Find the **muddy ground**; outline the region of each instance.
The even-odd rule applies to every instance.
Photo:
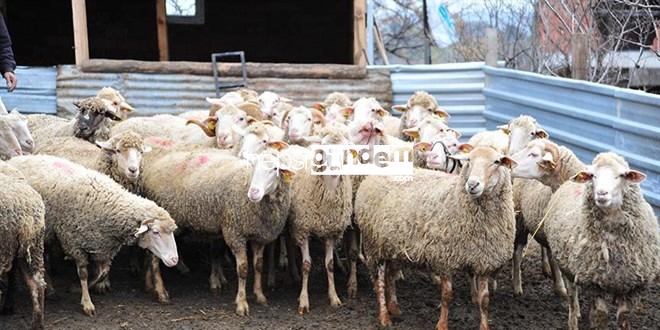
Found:
[[[236,290],[236,280],[233,266],[224,266],[230,284],[219,295],[209,292],[207,279],[209,267],[206,257],[195,249],[182,252],[192,270],[188,276],[180,275],[176,270],[164,269],[164,277],[172,302],[166,305],[157,304],[151,295],[143,292],[139,281],[129,274],[126,255],[117,256],[111,272],[112,292],[104,295],[91,294],[98,315],[88,318],[81,312],[79,288],[71,288],[70,283],[78,284],[73,265],[69,263],[60,264],[54,281],[60,296],[59,301],[46,301],[45,323],[48,329],[315,329],[376,329],[376,304],[366,268],[360,269],[358,298],[352,301],[346,298],[346,276],[337,272],[338,291],[344,305],[336,310],[329,307],[326,294],[326,278],[321,264],[315,263],[310,281],[310,314],[303,316],[297,315],[297,299],[300,284],[286,283],[284,275],[278,273],[278,286],[265,292],[269,300],[269,306],[258,306],[250,296],[250,317],[235,316],[233,302]],[[531,244],[525,260],[523,277],[525,294],[515,299],[512,294],[509,266],[498,275],[499,287],[495,293],[491,291],[490,308],[490,324],[492,329],[565,329],[567,313],[563,301],[553,293],[550,281],[541,274],[539,251],[536,244]],[[439,295],[435,286],[423,276],[407,271],[406,280],[400,282],[398,293],[403,315],[395,319],[393,329],[433,329],[438,318]],[[450,327],[456,329],[477,329],[479,322],[478,311],[469,299],[470,288],[465,276],[456,276],[454,284],[454,298],[450,310]],[[660,325],[660,286],[656,285],[642,296],[633,319],[633,329],[658,329]],[[19,287],[15,315],[0,315],[0,329],[26,329],[29,325],[31,307],[26,291]],[[587,316],[589,296],[582,294],[582,315]],[[615,310],[610,308],[611,328],[615,328],[614,319]],[[323,256],[314,252],[314,260],[321,261]],[[579,327],[588,328],[585,317]],[[247,290],[251,293],[251,281]],[[321,251],[318,245],[314,250]]]

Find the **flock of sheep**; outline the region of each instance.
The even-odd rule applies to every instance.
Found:
[[[211,110],[189,112],[176,116],[128,117],[134,110],[116,90],[104,87],[97,95],[77,102],[78,114],[71,120],[45,115],[22,115],[16,111],[0,116],[0,254],[0,306],[11,304],[10,270],[22,275],[33,300],[33,328],[43,328],[44,295],[55,294],[46,270],[51,259],[64,256],[75,261],[82,291],[81,306],[88,316],[96,312],[88,291],[109,292],[111,261],[123,246],[139,246],[129,251],[134,263],[145,257],[144,284],[162,303],[170,300],[159,270],[160,263],[186,271],[184,260],[179,260],[176,241],[184,237],[211,243],[210,289],[219,291],[226,280],[223,273],[224,247],[234,255],[238,282],[236,314],[247,315],[248,242],[253,253],[254,295],[258,304],[267,303],[261,284],[266,250],[268,285],[275,284],[276,247],[280,250],[279,263],[302,282],[298,313],[309,313],[308,279],[312,265],[309,240],[315,236],[324,242],[329,304],[341,306],[333,275],[337,253],[345,253],[349,263],[348,297],[357,294],[357,262],[364,262],[370,271],[377,299],[379,324],[391,325],[390,316],[400,314],[395,287],[405,268],[413,267],[428,271],[441,289],[439,329],[447,329],[453,277],[466,274],[472,278],[472,297],[480,312],[480,329],[488,329],[489,284],[497,271],[513,260],[513,293],[522,294],[520,263],[529,234],[544,248],[545,271],[552,276],[557,294],[568,301],[568,327],[576,330],[580,316],[578,288],[596,292],[588,318],[592,327],[607,328],[607,298],[612,297],[618,306],[616,315],[619,328],[630,329],[629,317],[636,294],[660,278],[660,239],[656,217],[638,187],[646,175],[630,168],[624,158],[612,153],[600,153],[589,166],[581,162],[570,149],[555,144],[533,118],[521,115],[495,130],[478,133],[465,144],[459,143],[460,133],[446,125],[449,115],[439,107],[433,95],[416,91],[405,105],[392,107],[402,115],[394,118],[373,97],[352,101],[343,93],[332,93],[322,102],[309,106],[294,106],[292,101],[269,91],[261,94],[245,89],[225,94],[222,98],[207,98]],[[410,150],[415,166],[413,181],[394,180],[386,176],[315,176],[308,170],[293,170],[291,161],[310,162],[314,156],[310,144],[389,145]],[[299,249],[303,262],[297,263],[295,244]],[[341,239],[346,249],[334,250]]]

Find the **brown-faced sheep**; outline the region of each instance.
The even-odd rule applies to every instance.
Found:
[[[44,219],[45,207],[41,197],[35,190],[31,188],[19,172],[6,163],[0,162],[0,209],[0,260],[0,310],[6,307],[5,303],[10,304],[7,300],[8,288],[8,277],[14,263],[22,274],[30,293],[32,301],[32,329],[43,329],[45,283],[44,278],[43,244],[44,238]]]
[[[569,329],[578,329],[579,303],[577,299],[577,287],[590,292],[594,295],[589,315],[590,328],[608,329],[608,320],[606,299],[613,298],[618,305],[616,316],[618,329],[631,329],[630,315],[634,310],[634,298],[650,284],[657,280],[660,273],[660,233],[656,216],[648,202],[644,200],[639,184],[646,177],[643,173],[630,169],[628,163],[621,157],[613,153],[601,153],[595,157],[591,165],[574,176],[554,193],[548,205],[543,226],[549,243],[572,294],[569,300]]]
[[[66,256],[72,258],[76,264],[82,290],[82,303],[84,313],[91,316],[96,311],[89,295],[88,286],[92,286],[108,274],[112,260],[122,246],[135,244],[154,253],[169,267],[176,265],[179,260],[173,235],[176,225],[168,213],[153,202],[132,194],[108,177],[62,158],[43,155],[13,157],[8,163],[20,170],[30,185],[42,196],[46,209],[46,243],[58,242]],[[90,261],[96,262],[100,271],[92,281],[88,282],[88,265]]]
[[[365,255],[370,268],[375,271],[375,287],[379,309],[379,321],[382,326],[391,325],[390,313],[398,314],[399,310],[394,289],[392,276],[398,263],[410,263],[430,268],[439,280],[442,291],[441,315],[438,324],[438,329],[447,329],[448,309],[451,298],[451,277],[460,271],[467,270],[477,276],[478,290],[476,299],[481,315],[481,329],[488,329],[488,278],[509,261],[515,233],[515,225],[510,172],[515,163],[509,158],[490,148],[475,148],[466,156],[467,164],[459,175],[451,175],[438,171],[416,170],[412,182],[395,182],[386,177],[368,176],[360,185],[355,202],[355,220],[362,232]]]

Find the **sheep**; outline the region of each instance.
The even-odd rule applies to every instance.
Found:
[[[111,87],[104,87],[95,95],[99,98],[105,99],[111,101],[113,105],[119,109],[118,116],[122,120],[127,119],[129,115],[135,112],[135,110],[130,104],[126,102],[125,98],[122,96],[120,92]]]
[[[18,155],[22,155],[22,151],[21,146],[10,124],[10,121],[4,116],[0,116],[0,160],[7,160]]]
[[[113,105],[112,101],[95,97],[90,97],[74,103],[78,109],[78,113],[74,119],[63,122],[58,120],[51,120],[49,125],[38,127],[31,131],[36,145],[53,137],[66,136],[72,136],[93,142],[96,140],[107,140],[110,135],[110,130],[114,121],[119,121],[122,119],[118,116],[119,108]],[[45,119],[42,117],[38,117],[41,122]]]
[[[444,119],[438,116],[432,115],[433,116],[428,116],[420,122],[414,127],[405,129],[401,131],[402,135],[408,136],[412,141],[430,142],[440,135],[452,135],[457,139],[461,137],[461,133],[447,125]]]
[[[464,145],[459,145],[458,140],[452,135],[446,135],[444,136],[440,136],[430,142],[419,142],[414,144],[413,148],[415,152],[413,157],[415,167],[436,170],[441,170],[447,173],[459,173],[462,167],[462,164],[458,159],[451,158],[459,152]]]
[[[151,147],[145,144],[143,139],[139,134],[129,131],[114,136],[106,141],[97,141],[96,145],[71,137],[62,137],[54,138],[36,148],[36,153],[62,157],[88,168],[107,175],[133,193],[138,193],[137,182],[140,172],[143,154],[151,151]]]
[[[193,124],[199,127],[209,137],[214,137],[216,142],[216,146],[221,149],[226,149],[231,148],[234,142],[233,139],[232,128],[235,126],[240,128],[244,128],[248,126],[249,118],[253,118],[257,120],[261,119],[261,111],[257,105],[251,103],[243,102],[236,105],[229,104],[224,106],[212,106],[207,118],[202,121],[195,119],[190,119],[185,122],[186,125]],[[168,137],[176,139],[176,136],[171,135]]]
[[[339,92],[333,92],[329,94],[328,94],[322,104],[327,107],[328,106],[334,104],[345,107],[351,106],[352,102],[349,97],[345,93]]]
[[[65,118],[59,117],[54,115],[42,114],[30,114],[26,116],[28,123],[28,128],[30,132],[34,132],[35,130],[43,128],[47,126],[54,125],[64,125],[69,121]]]
[[[401,125],[399,129],[399,133],[405,129],[413,128],[425,118],[432,115],[436,115],[446,120],[450,117],[448,113],[439,107],[436,98],[424,91],[416,91],[407,101],[406,105],[396,105],[391,108],[402,113],[401,121]]]
[[[18,269],[22,274],[29,290],[32,301],[32,329],[43,329],[45,284],[44,277],[44,262],[43,258],[44,244],[44,219],[45,207],[40,195],[28,185],[24,177],[14,168],[4,162],[0,162],[0,183],[2,187],[0,191],[0,233],[1,238],[0,245],[0,310],[4,308],[10,309],[9,297],[8,276],[12,276],[10,272],[13,264],[17,265]]]
[[[281,157],[278,151],[271,149],[266,149],[256,157],[252,157],[254,164],[247,160],[237,159],[213,149],[206,149],[198,151],[178,151],[159,155],[152,152],[145,157],[145,165],[141,179],[144,195],[170,211],[181,229],[217,237],[222,236],[236,258],[238,281],[238,291],[236,297],[236,314],[244,316],[250,313],[246,297],[245,289],[248,272],[246,249],[247,242],[251,242],[255,272],[254,291],[258,303],[265,304],[267,300],[262,291],[261,278],[264,245],[275,240],[283,229],[289,212],[290,203],[289,182],[294,173],[284,166],[273,167]],[[279,147],[286,146],[281,142],[269,142],[270,146]]]
[[[311,107],[321,111],[325,116],[328,123],[333,123],[348,124],[351,110],[346,108],[351,108],[352,102],[346,94],[339,92],[333,92],[328,95],[323,102],[315,103]]]
[[[608,318],[605,298],[612,297],[618,305],[616,316],[618,329],[631,329],[629,317],[633,309],[634,298],[650,284],[657,281],[660,270],[660,234],[656,217],[649,203],[645,201],[639,185],[645,178],[645,174],[631,169],[623,158],[611,152],[597,154],[590,166],[576,174],[554,193],[547,207],[543,225],[547,239],[572,294],[568,299],[569,313],[569,329],[577,329],[579,315],[578,286],[594,294],[589,315],[590,328],[607,329]]]
[[[299,106],[283,114],[282,119],[281,126],[285,133],[285,141],[291,144],[298,144],[304,146],[310,145],[305,139],[315,134],[315,132],[320,127],[325,126],[325,118],[322,112],[316,109]]]
[[[279,115],[278,111],[279,112],[281,104],[288,104],[294,102],[290,99],[282,96],[270,91],[265,91],[260,94],[258,98],[262,113],[265,119],[272,120]]]
[[[20,144],[21,148],[24,153],[29,153],[33,152],[34,145],[34,141],[28,127],[28,121],[26,116],[21,114],[18,110],[14,109],[8,114],[3,116],[3,118],[7,119],[14,133]]]
[[[374,283],[379,309],[379,321],[382,326],[391,325],[390,314],[398,314],[399,310],[394,287],[394,276],[400,263],[410,262],[422,266],[429,267],[438,279],[442,288],[442,306],[438,329],[447,329],[448,309],[451,298],[451,276],[466,268],[478,278],[478,293],[476,301],[479,307],[481,316],[480,329],[488,329],[488,278],[510,260],[515,231],[515,224],[510,173],[516,162],[490,148],[477,147],[470,151],[464,159],[468,161],[460,175],[449,175],[439,171],[415,170],[413,182],[395,182],[385,177],[371,176],[366,178],[359,187],[355,201],[355,222],[360,226],[367,263],[377,276]],[[400,201],[392,204],[392,200]]]
[[[82,290],[81,304],[86,315],[91,316],[95,314],[95,308],[89,295],[87,264],[93,260],[101,270],[89,284],[92,286],[107,276],[113,258],[122,246],[135,244],[154,253],[170,268],[179,262],[173,233],[177,226],[168,213],[153,202],[132,194],[108,177],[62,158],[44,155],[13,157],[8,163],[21,171],[30,185],[42,196],[46,209],[46,225],[45,244],[51,244],[57,241],[66,255],[74,260],[76,264]]]
[[[327,176],[313,175],[306,167],[295,175],[292,185],[291,210],[288,219],[290,226],[291,236],[301,250],[302,256],[302,286],[299,298],[299,306],[298,311],[301,315],[309,311],[308,284],[308,279],[312,263],[309,251],[309,238],[312,234],[323,240],[325,247],[325,265],[328,281],[328,296],[331,306],[336,307],[341,306],[341,301],[337,295],[335,288],[333,268],[334,264],[333,254],[335,244],[343,235],[345,229],[351,224],[352,204],[352,186],[349,176]],[[347,140],[341,131],[325,128],[320,131],[321,144],[346,144]],[[296,148],[295,153],[303,156],[299,158],[307,164],[311,164],[313,153],[308,149],[296,146],[292,146],[284,150],[285,154]],[[327,166],[333,166],[330,160]]]

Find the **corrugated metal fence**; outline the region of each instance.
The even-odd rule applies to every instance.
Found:
[[[16,108],[22,113],[56,113],[56,76],[57,72],[55,67],[17,67],[16,73],[18,80],[18,88],[13,92],[9,94],[5,88],[0,89],[0,96],[3,102],[9,111]],[[4,87],[4,79],[0,81]]]
[[[425,65],[408,65],[374,66],[374,68],[389,68],[392,82],[392,94],[394,104],[405,104],[412,93],[421,90],[427,91],[437,99],[441,107],[451,114],[450,125],[459,129],[463,134],[463,138],[468,138],[474,134],[485,129],[485,120],[483,116],[484,106],[484,97],[482,93],[484,82],[483,62],[472,62],[470,63],[460,63]]]
[[[118,89],[137,110],[139,115],[150,115],[158,113],[178,113],[194,110],[208,110],[209,106],[204,97],[215,96],[213,76],[178,74],[124,73],[97,73],[81,72],[75,66],[65,65],[59,67],[57,79],[57,103],[59,113],[70,113],[74,111],[72,102],[81,98],[92,96],[102,87],[109,86]],[[297,78],[293,79],[265,78],[248,78],[248,86],[258,91],[270,90],[292,99],[297,103],[309,105],[324,99],[326,95],[334,91],[344,92],[354,99],[366,95],[374,96],[388,107],[391,103],[391,84],[388,70],[369,70],[366,79],[313,79]],[[222,78],[221,81],[226,82],[236,78]]]
[[[572,149],[584,163],[589,163],[598,152],[613,151],[625,157],[632,167],[639,169],[647,174],[647,179],[642,184],[647,200],[654,206],[656,214],[660,214],[660,147],[660,96],[633,90],[562,78],[550,77],[532,73],[505,69],[485,67],[486,79],[486,87],[483,92],[485,96],[486,108],[484,115],[489,129],[494,129],[496,125],[503,123],[521,114],[534,116],[555,141]]]

